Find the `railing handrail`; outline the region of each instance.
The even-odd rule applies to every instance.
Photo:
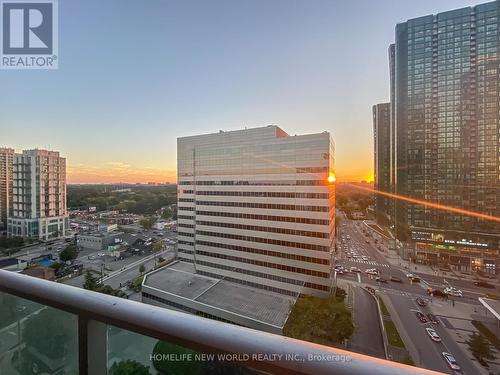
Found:
[[[0,270],[0,291],[56,308],[77,315],[79,319],[94,320],[202,352],[213,353],[224,353],[247,354],[251,356],[250,362],[241,364],[271,372],[288,374],[301,373],[318,375],[325,374],[347,375],[356,374],[384,375],[419,374],[437,374],[436,372],[347,351],[229,324],[138,302],[99,293],[4,270]],[[283,356],[281,360],[252,360],[252,355],[274,354]],[[310,354],[315,355],[317,360],[307,360]],[[306,360],[284,360],[292,358]]]

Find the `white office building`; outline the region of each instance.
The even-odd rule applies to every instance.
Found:
[[[257,128],[178,138],[178,259],[192,263],[197,274],[293,296],[300,294],[324,295],[329,292],[331,284],[330,273],[335,224],[334,145],[329,133],[290,136],[276,125]]]
[[[59,152],[35,149],[37,150],[26,150],[21,154],[15,154],[13,161],[13,180],[12,207],[7,222],[7,232],[9,236],[18,236],[44,240],[64,236],[68,227],[68,218],[66,200],[66,159],[59,156]]]

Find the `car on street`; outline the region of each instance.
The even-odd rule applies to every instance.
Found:
[[[377,270],[373,269],[368,269],[364,271],[366,272],[365,273],[369,275],[378,276],[378,274]]]
[[[106,256],[105,255],[105,253],[101,252],[100,251],[97,255],[100,257]]]
[[[421,298],[419,297],[420,298],[416,298],[416,302],[419,306],[423,307],[427,306],[427,302]]]
[[[456,288],[452,287],[448,287],[444,289],[444,293],[445,293],[452,296],[458,297],[462,297],[463,295],[462,291]]]
[[[95,256],[91,255],[89,255],[88,258],[88,260],[94,260],[97,258]]]
[[[376,277],[376,282],[385,283],[389,282],[384,278],[380,277]]]
[[[368,257],[366,256],[362,256],[362,260],[367,261],[368,261]]]
[[[391,276],[390,279],[390,280],[394,282],[403,283],[403,280],[400,278],[395,276]]]
[[[428,312],[427,317],[432,324],[438,325],[439,323],[439,322],[436,317],[436,316],[431,313],[429,313]]]
[[[445,360],[450,368],[455,371],[460,371],[461,368],[460,367],[454,357],[450,353],[446,352],[442,352],[442,355]]]
[[[442,291],[438,289],[434,289],[429,292],[429,294],[431,294],[435,297],[440,297],[447,298],[448,296],[448,294],[447,294]]]
[[[428,322],[426,317],[422,312],[418,311],[417,310],[416,315],[417,317],[421,323],[426,323]]]
[[[473,285],[485,288],[488,288],[493,289],[494,287],[495,286],[485,281],[478,281],[473,283],[475,284]]]
[[[361,272],[361,270],[359,268],[355,267],[350,267],[350,272]]]
[[[432,341],[437,342],[441,342],[441,338],[440,337],[434,329],[430,328],[426,328],[426,331],[429,336],[430,337]]]

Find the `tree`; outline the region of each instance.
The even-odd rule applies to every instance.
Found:
[[[163,246],[163,241],[158,241],[153,244],[153,253],[156,255],[154,256],[155,262],[155,267],[157,263],[157,261],[156,254],[162,250]]]
[[[173,214],[173,212],[171,208],[165,208],[163,211],[162,215],[161,215],[163,219],[168,220],[170,220],[172,218]]]
[[[77,246],[70,244],[60,253],[59,257],[61,261],[65,262],[75,260],[78,254]]]
[[[54,269],[56,272],[63,268],[64,268],[64,263],[62,262],[55,262],[50,265],[50,267]]]
[[[158,241],[153,244],[153,252],[156,253],[160,252],[162,250],[163,246],[163,241]]]
[[[469,341],[467,341],[470,350],[474,356],[482,365],[487,365],[485,360],[489,359],[490,360],[495,359],[495,357],[486,338],[481,334],[474,332]]]
[[[103,285],[105,286],[100,286],[96,291],[100,293],[111,295],[117,297],[124,298],[128,298],[126,293],[123,291],[119,289],[115,289],[109,285]]]
[[[173,361],[164,360],[162,359],[169,355],[175,355],[181,358],[186,358],[190,355],[194,358],[197,352],[168,342],[158,341],[155,346],[152,353],[154,367],[160,374],[198,374],[202,373],[202,367],[203,363],[199,361],[185,359],[187,360]]]
[[[91,271],[90,270],[86,270],[85,276],[85,280],[83,286],[84,289],[95,291],[98,289],[98,279],[92,275]]]
[[[151,375],[150,371],[148,366],[145,366],[138,362],[133,360],[126,360],[119,362],[114,362],[110,369],[109,374],[112,375]]]
[[[145,268],[144,264],[141,264],[139,268],[139,271],[141,275],[145,272],[146,268]]]
[[[324,298],[309,296],[299,297],[290,314],[287,322],[284,328],[284,335],[290,337],[325,345],[331,345],[341,343],[353,334],[354,330],[351,313],[346,307],[344,302],[346,293],[343,289],[337,288],[336,295]]]
[[[145,218],[140,221],[140,224],[144,229],[149,230],[151,229],[153,225],[156,221],[154,218]]]

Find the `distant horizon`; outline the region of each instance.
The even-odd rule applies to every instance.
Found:
[[[80,183],[68,182],[67,185],[108,185],[108,186],[112,185],[135,186],[139,185],[143,186],[147,186],[149,185],[153,186],[158,185],[177,185],[177,181],[173,182],[155,182],[149,181],[151,182],[92,182]],[[342,181],[337,180],[336,183],[337,185],[346,184],[360,184],[358,183],[373,184],[375,181],[359,180],[354,181],[349,180],[349,181]]]

